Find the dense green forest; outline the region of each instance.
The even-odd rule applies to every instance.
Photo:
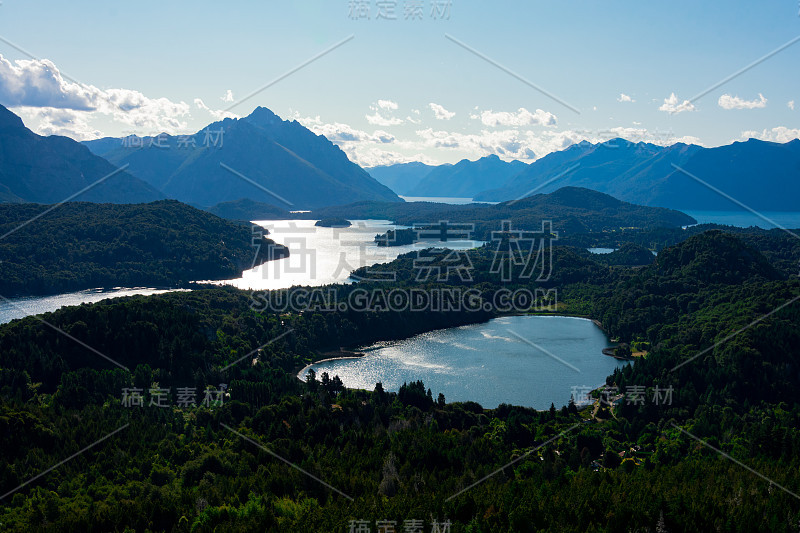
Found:
[[[602,261],[579,248],[558,245],[553,251],[552,273],[544,279],[514,274],[508,280],[492,270],[493,250],[488,246],[468,252],[473,269],[471,279],[417,280],[412,253],[384,266],[397,274],[394,282],[370,281],[368,268],[356,273],[366,280],[341,291],[474,286],[489,301],[494,291],[517,287],[559,289],[556,309],[531,311],[581,315],[598,319],[609,334],[649,353],[607,378],[607,390],[637,386],[649,396],[667,388],[674,389],[674,402],[609,405],[598,390],[594,404],[580,409],[573,403],[541,411],[507,405],[488,410],[473,402],[452,403],[420,382],[406,384],[398,392],[347,390],[336,376],[321,375],[299,382],[294,373],[326,351],[489,319],[497,314],[482,308],[453,313],[310,308],[302,312],[270,311],[256,295],[227,287],[123,298],[58,310],[42,318],[97,351],[95,353],[31,316],[0,327],[0,419],[3,459],[0,469],[0,525],[9,530],[92,531],[394,531],[380,521],[394,522],[397,531],[489,532],[494,531],[797,531],[800,526],[800,404],[793,394],[800,380],[800,282],[788,266],[800,259],[797,248],[773,232],[733,233],[715,230],[683,234],[644,266],[625,263],[651,247],[642,241],[613,261]],[[197,391],[196,406],[181,404],[179,387]],[[125,390],[141,389],[143,406],[130,406]],[[448,251],[429,250],[435,264],[448,264]],[[267,294],[277,300],[301,287]],[[222,403],[213,399],[223,383]]]
[[[288,250],[259,234],[253,234],[249,224],[235,223],[175,201],[159,201],[147,204],[102,204],[71,202],[56,207],[36,204],[0,204],[0,294],[6,296],[49,294],[97,287],[134,286],[180,286],[190,281],[234,278],[243,271],[272,258],[288,256]]]

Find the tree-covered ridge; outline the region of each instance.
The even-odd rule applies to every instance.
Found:
[[[767,260],[761,253],[745,244],[734,235],[727,234],[719,230],[711,230],[699,235],[693,236],[680,244],[663,250],[658,256],[656,262],[658,272],[667,275],[691,277],[705,283],[738,283],[755,276],[770,280],[779,279],[783,277]]]
[[[238,200],[218,203],[212,207],[207,208],[206,210],[220,217],[231,220],[247,221],[291,218],[291,214],[283,208],[260,202],[247,198],[243,198]]]
[[[412,225],[416,223],[433,224],[442,222],[474,224],[474,239],[487,240],[491,238],[491,232],[499,230],[503,220],[510,220],[514,229],[541,231],[543,220],[550,220],[554,229],[562,235],[609,231],[624,228],[676,228],[696,223],[693,218],[683,213],[669,209],[642,206],[620,201],[608,195],[580,187],[565,187],[549,194],[537,194],[516,200],[493,205],[481,204],[456,205],[426,202],[392,203],[370,202],[360,202],[343,206],[321,208],[307,214],[296,214],[296,218],[317,218],[338,217],[350,219],[387,219],[401,225]]]
[[[652,251],[642,246],[635,243],[623,243],[620,247],[612,252],[605,254],[597,254],[594,259],[599,262],[610,265],[629,266],[639,266],[651,264],[655,259]]]
[[[0,240],[0,294],[5,296],[54,293],[98,287],[133,286],[177,286],[189,281],[231,278],[240,275],[242,271],[272,258],[285,256],[289,250],[253,232],[249,225],[234,223],[175,201],[160,201],[147,204],[115,204],[67,203],[56,207],[34,204],[0,204],[0,234],[6,235]]]
[[[488,318],[479,314],[316,311],[281,313],[259,309],[247,293],[229,288],[110,300],[49,313],[45,319],[127,365],[131,372],[118,368],[30,317],[0,327],[0,422],[4,454],[0,470],[0,493],[4,493],[119,428],[120,432],[0,501],[0,523],[10,529],[196,531],[229,530],[350,531],[351,521],[366,520],[372,532],[380,521],[423,520],[426,533],[434,522],[450,521],[452,532],[540,531],[796,531],[800,518],[800,501],[783,490],[800,492],[800,404],[792,393],[800,383],[798,337],[800,281],[765,270],[761,253],[727,234],[706,232],[666,250],[662,261],[643,267],[608,266],[565,246],[554,250],[553,276],[544,283],[516,277],[506,283],[490,272],[491,254],[487,248],[469,252],[476,271],[471,284],[487,291],[508,287],[559,287],[564,311],[597,317],[614,337],[648,347],[648,355],[606,379],[608,388],[642,387],[648,400],[640,404],[623,401],[613,407],[601,402],[581,410],[572,405],[540,411],[504,405],[489,411],[472,402],[450,404],[420,383],[406,384],[399,392],[342,390],[334,376],[323,375],[302,384],[293,372],[323,351]],[[147,407],[152,387],[215,386],[226,382],[230,396],[222,406],[178,407],[174,397],[169,408]],[[398,281],[361,283],[347,290],[457,285],[462,281],[416,281],[410,255],[392,262]],[[120,387],[144,388],[144,407],[123,407]],[[675,389],[670,404],[651,402],[655,387]],[[714,446],[772,481],[766,481],[708,448]],[[289,460],[312,477],[278,460],[272,453]]]

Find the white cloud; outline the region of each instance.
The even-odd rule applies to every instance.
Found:
[[[516,159],[526,161],[532,161],[548,153],[563,149],[585,138],[583,134],[569,130],[560,132],[548,130],[542,132],[522,131],[514,129],[496,130],[483,130],[477,133],[467,133],[443,131],[427,128],[416,132],[422,147],[426,149],[434,149],[455,150],[476,156],[495,155],[507,160]]]
[[[749,101],[738,97],[739,96],[734,97],[728,94],[723,94],[718,101],[718,105],[722,108],[727,110],[736,109],[745,109],[766,108],[767,100],[763,95],[759,93],[759,97],[757,99]]]
[[[210,108],[199,98],[195,98],[194,102],[197,108],[203,110],[207,112],[216,120],[221,120],[225,118],[238,118],[238,115],[224,110],[215,110]]]
[[[397,110],[399,106],[397,103],[390,100],[378,100],[377,104],[370,105],[369,109],[374,113],[365,115],[366,120],[371,124],[377,126],[385,127],[398,125],[404,123],[403,119],[391,116],[393,111]]]
[[[234,101],[234,97],[231,89],[227,89],[225,96],[224,94],[220,99],[224,102],[228,102],[226,103],[232,102]]]
[[[97,98],[101,91],[96,88],[66,81],[55,65],[50,60],[16,60],[13,64],[0,55],[0,103],[8,107],[24,106],[29,107],[45,107],[89,111],[97,108]]]
[[[104,115],[141,133],[150,134],[165,132],[174,133],[187,129],[186,119],[190,116],[190,105],[184,102],[174,102],[166,98],[150,98],[135,90],[116,88],[102,90],[94,86],[70,81],[64,77],[54,63],[48,60],[15,60],[13,64],[0,54],[0,103],[25,115],[28,120],[38,120],[40,124],[31,124],[31,129],[44,134],[56,133],[82,138],[87,135],[101,134],[89,124],[100,115]],[[34,109],[44,110],[40,112],[31,111]]]
[[[552,113],[537,109],[533,113],[524,108],[520,108],[515,112],[494,112],[490,110],[481,111],[480,115],[472,114],[472,118],[479,118],[484,125],[493,127],[500,126],[528,126],[533,125],[554,126],[557,122],[557,117]]]
[[[441,105],[434,103],[429,103],[429,107],[434,113],[434,115],[437,120],[448,120],[455,116],[456,112],[451,112],[446,109]]]
[[[795,108],[795,102],[794,100],[790,100],[787,104],[788,108],[792,110],[796,109]]]
[[[423,146],[427,148],[448,149],[454,149],[482,156],[492,154],[511,158],[532,159],[536,156],[533,151],[529,149],[524,134],[514,130],[490,131],[486,130],[473,134],[469,134],[457,132],[439,131],[428,128],[416,132]]]
[[[94,139],[102,136],[102,132],[88,124],[89,113],[80,111],[47,107],[18,107],[13,110],[20,116],[26,125],[36,124],[34,131],[41,135],[57,135],[66,136],[79,141]]]
[[[686,100],[679,104],[679,99],[675,93],[671,93],[670,97],[664,99],[664,103],[659,108],[659,110],[674,114],[680,113],[686,111],[694,111],[696,108],[690,101]]]
[[[746,140],[751,138],[780,143],[785,143],[800,138],[800,129],[796,129],[781,126],[768,129],[770,130],[765,129],[760,132],[753,130],[743,132],[739,140]]]
[[[630,96],[623,93],[620,93],[619,97],[617,99],[618,102],[627,103],[631,103],[636,101]]]
[[[318,135],[323,135],[335,144],[339,145],[343,143],[365,141],[370,140],[370,135],[365,131],[356,129],[346,124],[336,122],[332,123],[326,123],[321,120],[320,116],[310,117],[301,117],[296,114],[295,118],[298,122]]]
[[[344,151],[352,161],[366,167],[414,161],[422,161],[428,163],[441,163],[431,159],[439,154],[446,161],[455,158],[474,158],[494,154],[506,160],[516,159],[529,162],[582,141],[597,143],[608,141],[614,138],[622,138],[634,142],[647,142],[660,145],[669,145],[678,142],[701,144],[699,139],[692,137],[676,137],[670,132],[652,131],[642,127],[616,127],[599,130],[567,130],[559,131],[553,128],[532,130],[524,127],[492,128],[487,127],[479,131],[470,132],[439,130],[432,128],[421,128],[410,134],[400,135],[377,129],[370,133],[342,123],[324,123],[319,116],[302,118],[296,112],[294,118],[317,134],[325,136]]]
[[[402,119],[394,117],[384,117],[377,112],[373,113],[375,114],[369,115],[365,115],[366,120],[373,125],[380,126],[384,127],[398,125],[403,123]]]
[[[324,123],[320,116],[310,117],[302,117],[295,112],[294,119],[318,135],[323,135],[329,140],[341,148],[351,160],[365,167],[411,161],[420,159],[411,156],[407,156],[386,148],[400,144],[394,135],[382,130],[376,130],[372,133],[358,129],[343,123]]]
[[[378,102],[378,107],[385,110],[397,110],[399,106],[396,102],[389,100],[385,100],[379,99]]]
[[[701,144],[700,139],[691,136],[677,137],[670,132],[646,130],[646,128],[614,127],[600,131],[582,130],[565,130],[559,131],[550,129],[537,131],[513,129],[497,130],[483,130],[477,133],[466,133],[435,130],[429,128],[416,131],[420,143],[413,145],[422,149],[433,149],[459,151],[480,156],[495,154],[506,160],[515,159],[529,162],[556,151],[562,150],[582,141],[601,143],[616,138],[622,138],[635,143],[644,142],[665,146],[680,142],[688,144]]]

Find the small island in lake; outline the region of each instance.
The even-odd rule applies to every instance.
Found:
[[[389,230],[385,233],[376,235],[374,241],[379,246],[399,246],[413,244],[416,239],[416,232],[412,229],[399,229],[397,230]]]
[[[342,218],[327,218],[319,220],[314,225],[318,227],[339,228],[347,228],[352,225],[350,221],[346,219]]]

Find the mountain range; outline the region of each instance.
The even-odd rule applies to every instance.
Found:
[[[362,200],[401,201],[395,193],[375,180],[363,169],[349,160],[343,151],[323,136],[315,134],[295,121],[285,121],[266,108],[258,107],[249,116],[239,119],[227,118],[209,125],[193,135],[148,137],[106,138],[84,142],[89,149],[116,165],[129,165],[129,171],[169,197],[197,206],[209,206],[245,198],[291,210],[307,209]]]
[[[520,199],[538,192],[552,192],[564,186],[589,188],[631,203],[685,210],[739,210],[744,205],[759,211],[795,211],[800,189],[800,139],[782,144],[752,139],[712,148],[680,143],[666,147],[617,139],[595,144],[584,141],[548,155],[528,165],[518,161],[506,162],[494,155],[440,166],[412,163],[370,168],[369,173],[348,159],[339,147],[296,122],[283,120],[268,109],[259,106],[247,117],[218,121],[191,135],[145,137],[105,138],[79,143],[66,137],[37,135],[27,128],[19,117],[0,105],[0,202],[54,203],[69,200],[117,203],[138,203],[170,198],[203,208],[223,203],[244,215],[249,211],[264,211],[259,204],[274,205],[276,212],[304,210],[363,202],[402,202],[396,193],[424,197],[470,197],[482,202],[500,202]],[[247,199],[254,205],[226,204]]]
[[[400,195],[415,197],[446,197],[471,198],[475,195],[504,183],[525,169],[528,164],[518,161],[506,162],[493,154],[474,161],[464,159],[455,164],[445,164],[433,166],[418,162],[403,163],[392,165],[373,167],[367,170],[374,178]]]
[[[94,154],[85,146],[69,138],[60,136],[40,136],[25,127],[21,119],[5,107],[0,106],[0,202],[22,203],[31,202],[47,204],[66,200],[114,203],[140,203],[163,199],[164,195],[152,186]]]
[[[800,182],[800,139],[783,144],[752,139],[714,148],[708,148],[680,143],[665,147],[641,142],[636,144],[619,138],[603,143],[594,144],[583,142],[541,158],[499,187],[477,194],[474,199],[481,201],[504,201],[524,197],[534,192],[550,192],[564,186],[584,187],[606,193],[626,201],[645,205],[694,210],[740,210],[737,200],[753,209],[779,211],[796,211]]]
[[[470,198],[481,192],[494,187],[499,183],[504,183],[509,179],[523,171],[528,165],[520,161],[505,162],[493,154],[474,161],[464,159],[454,165],[443,165],[433,168],[408,194],[409,196],[426,197],[448,196],[455,197]]]
[[[411,196],[411,191],[434,169],[439,167],[433,165],[429,165],[419,162],[409,162],[373,167],[367,169],[370,175],[378,181],[388,187],[399,195]]]

